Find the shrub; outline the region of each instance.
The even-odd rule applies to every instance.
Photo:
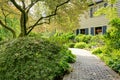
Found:
[[[54,79],[58,80],[60,75],[61,76],[64,75],[65,72],[69,72],[70,68],[68,62],[74,61],[74,59],[71,53],[68,53],[68,49],[64,47],[63,47],[57,43],[50,41],[46,39],[42,39],[34,38],[26,37],[28,38],[23,38],[15,39],[10,42],[6,44],[5,45],[3,50],[0,50],[0,79],[3,80],[54,80]]]
[[[93,49],[97,47],[97,43],[95,42],[91,42],[87,44],[88,48],[89,48]]]
[[[75,34],[71,33],[56,33],[53,38],[56,38],[60,40],[65,43],[69,43],[71,40],[73,43],[75,36]]]
[[[101,54],[102,52],[101,48],[97,48],[93,50],[92,53],[95,54]]]
[[[75,44],[76,43],[69,43],[68,46],[70,48],[74,48]]]
[[[114,70],[119,73],[120,73],[120,50],[113,50],[113,52],[109,60],[108,65]]]
[[[90,42],[91,44],[92,42],[97,43],[95,44],[101,46],[104,45],[104,37],[101,35],[95,35],[97,36],[92,36]]]
[[[75,40],[78,42],[82,42],[89,43],[90,40],[92,36],[90,35],[85,35],[81,34],[77,36],[76,35]]]
[[[72,54],[71,55],[71,51],[67,50],[66,56],[68,57],[66,58],[65,58],[68,63],[74,63],[76,60],[76,56]]]
[[[119,36],[120,32],[119,29],[120,31],[120,25],[119,21],[120,23],[120,18],[116,18],[114,19],[110,22],[111,26],[107,31],[106,35],[104,36],[105,38],[106,44],[111,47],[115,49],[119,49],[120,47],[120,34]]]
[[[77,48],[82,48],[80,49],[86,48],[87,44],[84,42],[78,42],[80,43],[76,43],[74,47]]]

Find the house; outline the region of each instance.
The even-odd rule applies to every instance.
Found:
[[[79,29],[76,30],[76,34],[92,34],[90,35],[102,34],[106,33],[106,31],[109,26],[108,25],[109,21],[105,16],[104,14],[99,16],[93,16],[94,12],[98,9],[102,7],[106,7],[107,6],[107,2],[106,2],[102,0],[96,0],[96,4],[94,5],[95,4],[90,4],[88,9],[89,10],[85,11],[85,13],[81,15],[80,20],[80,25],[81,25]],[[119,9],[117,9],[119,13],[120,11],[120,0],[118,0],[118,2],[114,5]],[[120,17],[120,12],[119,15]]]

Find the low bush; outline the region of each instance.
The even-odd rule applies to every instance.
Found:
[[[56,33],[53,38],[55,38],[62,41],[59,41],[65,43],[73,42],[75,37],[75,34],[71,33]]]
[[[113,52],[111,56],[112,57],[108,57],[110,58],[108,64],[112,69],[119,73],[120,73],[120,50],[113,50]]]
[[[27,38],[23,38],[15,39],[2,46],[3,47],[1,51],[0,49],[0,80],[59,80],[60,76],[62,76],[70,71],[70,67],[68,63],[69,62],[74,62],[75,60],[75,56],[70,53],[67,48],[64,47],[53,41],[50,41],[46,39],[43,39],[31,37],[25,37]]]
[[[74,63],[76,60],[76,56],[70,53],[72,52],[69,50],[67,50],[66,57],[68,58],[64,58],[67,60],[64,61],[67,61],[69,63]]]
[[[93,50],[92,53],[95,54],[101,54],[102,52],[101,48],[97,48]]]
[[[78,42],[82,42],[89,43],[89,41],[90,41],[92,36],[90,35],[86,35],[80,34],[81,35],[77,35],[75,38],[76,41]]]
[[[115,71],[119,73],[120,73],[120,50],[111,48],[106,46],[105,46],[101,48],[96,48],[95,51],[94,49],[92,53],[97,55],[98,56],[110,67]]]
[[[74,47],[77,48],[82,48],[80,49],[86,48],[87,44],[84,42],[78,42],[80,43],[76,43]]]
[[[68,46],[70,48],[74,48],[75,44],[76,43],[69,43]]]

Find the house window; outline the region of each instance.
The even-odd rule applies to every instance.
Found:
[[[80,29],[80,33],[82,34],[85,34],[85,29]]]
[[[88,28],[84,28],[86,29],[80,29],[80,34],[86,34],[87,36],[88,32]]]
[[[102,34],[102,27],[95,27],[95,34]]]

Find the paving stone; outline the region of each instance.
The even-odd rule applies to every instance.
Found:
[[[120,80],[120,76],[115,72],[112,70],[102,62],[99,58],[92,54],[88,51],[81,49],[76,49],[70,48],[70,49],[74,55],[75,54],[77,57],[76,62],[73,64],[70,65],[73,67],[74,71],[69,74],[64,76],[63,80]]]

